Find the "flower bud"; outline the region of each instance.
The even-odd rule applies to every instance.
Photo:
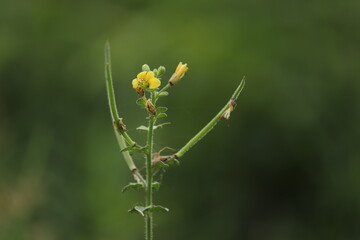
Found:
[[[177,67],[175,71],[171,77],[169,81],[169,84],[172,86],[176,84],[184,75],[185,73],[188,69],[187,64],[182,64],[182,62],[180,62]]]
[[[151,71],[154,73],[155,77],[158,77],[158,69],[155,69]]]
[[[145,64],[143,65],[142,66],[142,71],[147,71],[145,72],[151,71],[149,65]]]
[[[164,66],[160,66],[157,70],[158,70],[157,76],[160,77],[165,73],[165,67]]]

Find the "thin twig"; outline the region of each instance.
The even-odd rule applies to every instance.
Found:
[[[245,77],[243,77],[243,78],[230,99],[226,104],[210,122],[202,129],[191,139],[175,154],[170,156],[169,157],[164,159],[163,162],[167,162],[178,159],[179,158],[183,156],[186,152],[203,138],[206,134],[212,130],[212,129],[217,123],[221,118],[225,118],[225,112],[228,119],[229,115],[230,117],[230,112],[234,110],[235,104],[235,102],[239,96],[245,85]]]

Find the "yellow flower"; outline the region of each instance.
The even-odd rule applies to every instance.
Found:
[[[188,69],[187,64],[182,64],[182,62],[180,62],[177,67],[175,71],[171,77],[169,81],[170,86],[171,85],[175,85],[184,75]]]
[[[136,78],[132,81],[132,85],[134,89],[138,92],[140,92],[146,89],[154,89],[159,87],[161,83],[159,79],[155,77],[154,72],[150,71],[144,71],[140,73],[139,73]]]

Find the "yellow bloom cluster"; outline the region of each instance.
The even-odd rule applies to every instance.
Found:
[[[140,73],[139,73],[136,78],[132,81],[132,85],[138,94],[142,95],[144,94],[144,90],[149,89],[154,89],[159,87],[161,83],[159,79],[155,77],[154,72],[150,71],[144,71]]]

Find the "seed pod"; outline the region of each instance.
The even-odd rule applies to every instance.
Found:
[[[143,94],[145,94],[143,89],[140,87],[136,87],[138,88],[135,88],[136,93],[140,95],[141,97],[145,95]]]
[[[148,112],[152,115],[155,115],[156,113],[156,109],[154,105],[152,103],[150,99],[149,98],[146,102],[146,108]]]

